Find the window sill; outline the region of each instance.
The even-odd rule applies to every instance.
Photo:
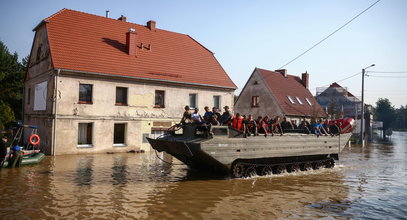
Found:
[[[78,101],[78,104],[94,104],[92,102],[82,101]]]
[[[158,105],[154,105],[153,108],[165,108],[165,106]]]
[[[128,104],[122,103],[115,103],[116,106],[128,106]]]
[[[127,147],[127,144],[113,144],[113,147]]]
[[[78,144],[77,147],[80,148],[93,148],[93,144]]]

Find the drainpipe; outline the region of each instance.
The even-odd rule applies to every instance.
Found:
[[[52,155],[55,156],[57,136],[56,134],[57,122],[57,109],[58,91],[58,78],[61,69],[58,69],[57,72],[54,77],[55,77],[54,82],[55,93],[54,108],[54,120],[53,142],[52,151]]]

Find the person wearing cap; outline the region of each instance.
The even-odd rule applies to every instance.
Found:
[[[7,148],[6,143],[8,142],[8,138],[5,136],[3,136],[0,141],[0,170],[3,166],[4,161],[6,154],[7,156]]]
[[[19,146],[17,141],[16,140],[13,144],[13,147],[11,149],[12,153],[12,157],[13,158],[9,159],[8,167],[10,168],[14,168],[15,166],[20,167],[22,162],[23,153],[21,147],[22,146]]]
[[[191,123],[191,115],[190,108],[188,105],[184,107],[185,111],[183,114],[183,116],[180,122],[181,124],[190,123]]]
[[[221,124],[222,125],[228,125],[230,124],[232,119],[232,115],[230,111],[228,106],[225,106],[224,108],[225,110],[223,114],[221,116],[219,120],[219,121]]]

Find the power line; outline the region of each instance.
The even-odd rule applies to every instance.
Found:
[[[356,76],[361,74],[363,72],[359,72],[357,73],[356,73],[340,80],[335,81],[336,83],[341,82]],[[326,87],[332,85],[330,84],[326,84],[328,85],[320,86],[321,87]],[[318,88],[318,87],[314,88],[311,90],[314,90]]]
[[[407,73],[407,71],[366,71],[369,73]]]
[[[326,40],[333,35],[346,26],[361,15],[365,12],[371,8],[379,2],[382,0],[378,0],[375,2],[367,8],[354,17],[343,25],[327,36],[314,45],[313,46],[302,53],[287,63],[279,68],[280,69],[281,69],[290,64],[308,52]]]
[[[383,78],[407,78],[407,76],[380,76],[366,75],[368,77]]]

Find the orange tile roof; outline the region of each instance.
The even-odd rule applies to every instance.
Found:
[[[145,26],[67,9],[63,9],[44,20],[48,34],[54,68],[133,77],[147,79],[162,80],[192,84],[197,84],[236,89],[236,86],[224,70],[211,52],[188,35],[168,31],[160,29],[151,30]],[[126,34],[130,28],[134,28],[137,35],[137,57],[128,56],[126,44]],[[144,48],[140,48],[142,42]],[[152,50],[148,49],[150,44]]]
[[[309,90],[303,85],[300,77],[295,76],[291,75],[287,75],[287,78],[282,75],[281,73],[258,68],[257,69],[258,71],[263,78],[267,85],[286,115],[307,116],[313,116],[316,112],[319,117],[325,117],[326,115],[324,111],[321,107],[317,102]],[[291,103],[287,96],[291,97],[296,104]],[[305,98],[306,98],[311,102],[312,106],[308,104]],[[296,98],[297,96],[303,104],[301,105]]]

